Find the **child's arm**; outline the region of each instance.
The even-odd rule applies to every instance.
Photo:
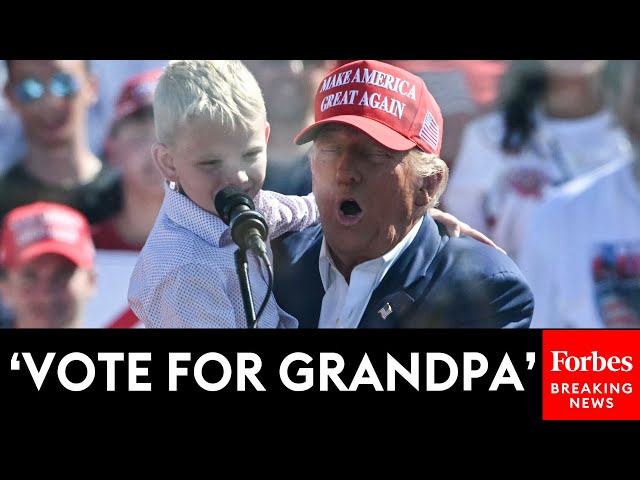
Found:
[[[256,209],[263,214],[267,222],[269,229],[268,239],[273,239],[289,231],[298,231],[319,222],[319,213],[313,192],[305,196],[285,195],[271,191],[261,190],[255,198]]]

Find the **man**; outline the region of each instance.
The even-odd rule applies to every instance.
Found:
[[[122,85],[129,77],[144,71],[156,68],[163,68],[169,60],[89,60],[92,73],[99,83],[99,94],[96,101],[89,110],[87,119],[89,143],[91,150],[101,157],[104,144],[114,113],[116,99]],[[18,115],[9,105],[4,96],[0,96],[0,172],[5,170],[21,158],[25,150],[25,140]],[[0,66],[0,85],[6,85],[6,61],[1,61]]]
[[[39,200],[61,203],[73,207],[85,215],[91,224],[101,221],[118,211],[121,203],[120,181],[117,172],[104,164],[92,151],[88,142],[87,119],[89,110],[98,97],[98,80],[91,74],[88,60],[6,60],[7,80],[4,90],[5,97],[20,119],[26,142],[26,152],[0,178],[0,219],[13,208]]]
[[[427,210],[436,205],[446,186],[449,169],[439,156],[442,143],[443,124],[440,109],[420,78],[393,65],[369,60],[348,63],[329,73],[318,87],[315,103],[315,122],[296,136],[296,144],[315,142],[310,152],[313,186],[322,224],[291,235],[275,247],[275,294],[280,306],[298,319],[301,328],[407,328],[412,327],[525,328],[529,326],[533,310],[533,296],[521,272],[508,256],[496,249],[466,236],[450,238],[444,227],[427,215]]]
[[[84,326],[84,306],[95,292],[96,278],[94,267],[95,252],[87,220],[80,212],[61,204],[38,202],[15,208],[4,218],[0,251],[0,262],[6,274],[2,281],[3,297],[14,314],[14,326],[18,328],[64,328]]]

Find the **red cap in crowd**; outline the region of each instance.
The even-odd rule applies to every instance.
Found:
[[[317,91],[315,101],[315,123],[304,129],[295,139],[295,143],[299,145],[312,141],[317,134],[318,127],[329,122],[337,122],[347,124],[357,128],[388,148],[399,151],[409,150],[417,146],[427,153],[439,155],[442,146],[443,124],[442,114],[438,105],[421,78],[396,66],[376,60],[358,60],[342,65],[328,74],[321,83]]]
[[[152,106],[155,90],[159,79],[163,72],[163,69],[154,69],[137,74],[126,81],[121,90],[116,105],[114,123],[119,121],[126,116],[131,114],[145,107]]]
[[[38,202],[15,208],[6,215],[2,228],[2,242],[0,246],[0,261],[4,267],[16,268],[42,255],[50,253],[58,254],[67,257],[81,268],[88,268],[93,265],[95,250],[88,222],[82,214],[73,208],[57,203]]]

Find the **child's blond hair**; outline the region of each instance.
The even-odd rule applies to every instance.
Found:
[[[262,92],[255,78],[240,60],[174,60],[169,62],[156,88],[154,100],[154,111],[156,135],[159,143],[170,144],[181,127],[197,117],[214,121],[231,132],[242,130],[248,131],[253,122],[262,116],[266,119],[266,109]]]

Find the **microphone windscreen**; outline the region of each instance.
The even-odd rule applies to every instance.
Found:
[[[237,187],[233,186],[227,186],[219,191],[216,195],[214,201],[214,206],[224,223],[229,224],[231,220],[231,213],[233,209],[240,205],[246,205],[251,210],[255,210],[255,206],[253,201],[247,194]]]

